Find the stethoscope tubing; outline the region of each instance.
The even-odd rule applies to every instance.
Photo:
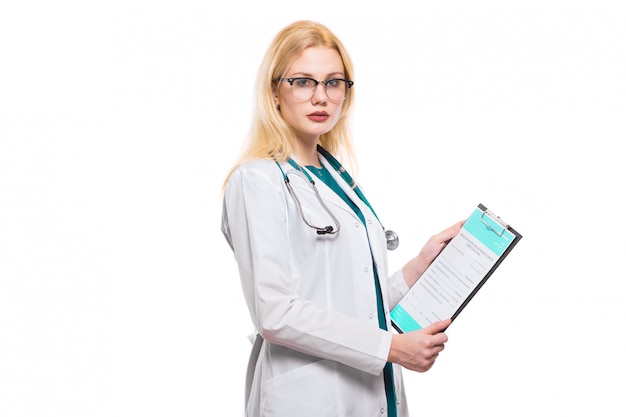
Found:
[[[289,192],[296,203],[299,212],[305,224],[315,230],[319,234],[334,234],[338,233],[341,227],[340,223],[332,213],[332,212],[323,201],[311,176],[290,157],[288,162],[295,170],[298,175],[306,177],[317,198],[323,208],[335,224],[336,228],[331,226],[319,227],[311,224],[304,215],[300,201],[293,189],[287,175],[283,170],[280,164],[275,160],[276,165],[278,166],[283,176],[284,181]],[[337,159],[322,147],[318,145],[317,150],[328,162],[331,166],[340,176],[353,190],[359,198],[371,211],[378,221],[384,232],[387,243],[388,250],[393,250],[397,248],[399,244],[399,239],[397,234],[391,230],[386,230],[375,211],[367,199],[353,179]]]
[[[340,222],[336,218],[332,212],[327,206],[321,197],[314,181],[306,174],[302,171],[293,171],[298,175],[307,177],[310,185],[318,201],[325,211],[333,221],[336,227],[331,226],[321,227],[316,226],[310,223],[304,214],[300,201],[290,183],[288,176],[283,172],[284,180],[289,192],[296,203],[298,209],[304,222],[310,227],[316,230],[317,234],[335,234],[339,232],[341,228]]]

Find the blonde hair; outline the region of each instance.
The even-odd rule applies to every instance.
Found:
[[[340,40],[325,26],[319,23],[305,20],[294,22],[283,29],[276,35],[266,53],[258,71],[256,87],[256,100],[252,124],[246,146],[239,159],[229,173],[224,184],[236,168],[244,162],[255,159],[273,158],[279,161],[285,161],[293,154],[295,135],[292,129],[283,119],[273,100],[274,91],[277,89],[278,79],[283,77],[294,59],[300,55],[307,48],[320,46],[334,49],[338,52],[343,63],[346,79],[353,80],[354,75],[352,61]],[[356,160],[350,136],[350,126],[353,103],[353,91],[351,91],[343,104],[339,121],[330,131],[320,136],[320,145],[339,159],[344,159],[352,169],[356,169]]]

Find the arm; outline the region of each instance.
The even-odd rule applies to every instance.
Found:
[[[409,261],[402,269],[403,276],[408,287],[411,287],[419,278],[436,257],[446,245],[459,231],[465,221],[461,221],[430,237],[417,256]]]
[[[408,369],[424,373],[432,367],[439,353],[443,350],[448,338],[444,331],[451,323],[450,318],[435,323],[421,330],[393,335],[388,360],[399,364]],[[412,259],[403,267],[402,272],[406,285],[411,288],[445,246],[459,231],[464,222],[461,221],[430,237],[418,255]]]

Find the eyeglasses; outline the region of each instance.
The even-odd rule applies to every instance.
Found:
[[[293,97],[299,100],[307,100],[313,97],[318,86],[320,83],[324,86],[327,97],[332,101],[342,101],[346,99],[350,89],[354,83],[353,81],[337,78],[330,79],[325,81],[320,81],[310,78],[299,77],[297,78],[280,78],[279,81],[286,82],[290,84]]]

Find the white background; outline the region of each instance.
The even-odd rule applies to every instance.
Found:
[[[404,372],[413,416],[479,415],[484,416],[623,416],[626,339],[624,321],[624,154],[626,95],[626,5],[617,1],[458,1],[424,2],[162,1],[0,1],[0,415],[9,417],[168,416],[242,416],[243,386],[251,326],[241,293],[234,259],[220,232],[221,184],[240,148],[251,118],[253,81],[262,56],[276,31],[294,20],[306,18],[324,22],[343,40],[356,65],[355,139],[364,189],[385,225],[399,233],[402,246],[390,255],[392,270],[401,267],[432,234],[465,217],[479,201],[511,223],[525,237],[449,330],[449,343],[432,370],[424,374]]]

